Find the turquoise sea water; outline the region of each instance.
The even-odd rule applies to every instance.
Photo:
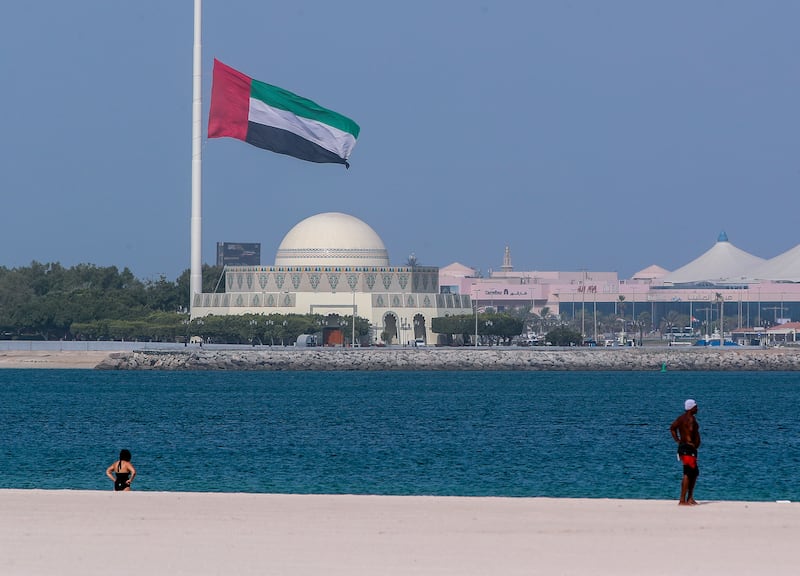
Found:
[[[134,489],[150,491],[185,491],[591,497],[677,499],[681,470],[668,429],[688,396],[698,400],[702,438],[698,500],[800,500],[800,374],[790,373],[383,372],[104,372],[69,370],[0,370],[0,488],[111,489],[103,472],[123,447],[131,449],[138,474]]]

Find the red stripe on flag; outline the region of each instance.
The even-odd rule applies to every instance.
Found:
[[[208,138],[229,137],[245,140],[247,135],[248,125],[249,103],[251,87],[251,78],[215,59],[214,58],[211,100],[208,127]]]

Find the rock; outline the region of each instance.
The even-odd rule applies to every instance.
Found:
[[[301,349],[207,350],[141,350],[113,353],[98,365],[97,370],[312,370],[316,371],[389,370],[477,370],[482,371],[507,370],[546,371],[580,370],[599,371],[649,371],[665,369],[669,371],[739,370],[793,371],[800,369],[800,349],[720,349],[696,348],[684,349],[666,348],[594,349],[430,348],[374,349],[306,348]]]

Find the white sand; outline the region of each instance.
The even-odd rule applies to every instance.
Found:
[[[108,351],[12,351],[0,351],[0,368],[41,368],[64,369],[90,369],[96,367],[100,362],[112,353]]]
[[[665,574],[740,575],[795,575],[800,569],[800,504],[782,503],[711,502],[692,507],[679,507],[675,502],[623,500],[333,496],[13,490],[0,490],[0,575],[182,574],[336,575],[658,575]]]

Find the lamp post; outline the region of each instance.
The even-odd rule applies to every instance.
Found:
[[[757,292],[758,296],[758,305],[757,312],[758,316],[757,321],[759,326],[762,326],[761,313],[761,304],[760,287],[759,287]]]
[[[783,319],[784,315],[784,295],[782,292],[780,298],[781,298],[780,302],[781,312],[781,316]]]
[[[542,335],[546,334],[546,331],[548,327],[549,322],[548,321],[548,316],[551,314],[548,307],[548,313],[541,316],[541,327]],[[561,309],[560,293],[553,293],[556,300],[557,306],[559,313],[558,312],[559,320],[562,316]]]
[[[258,323],[258,321],[254,319],[249,320],[249,324],[251,328],[251,344],[254,348],[255,346],[256,334],[256,327]]]
[[[582,297],[581,308],[582,315],[581,316],[581,338],[582,340],[586,337],[585,326],[585,297],[586,285],[583,279],[579,288]],[[584,274],[585,277],[585,271]]]
[[[274,335],[272,327],[274,325],[274,321],[270,319],[269,319],[265,321],[265,326],[266,326],[270,336],[270,347],[273,347],[274,343]]]
[[[401,318],[401,335],[402,333],[401,339],[403,340],[402,344],[405,348],[405,334],[406,332],[410,327],[409,323],[407,318],[403,318],[402,320]]]
[[[724,343],[724,326],[723,305],[724,301],[723,296],[720,292],[715,294],[715,299],[719,306],[719,326],[720,344]]]
[[[473,292],[472,292],[474,308],[475,318],[475,336],[474,347],[478,348],[478,308],[477,293],[477,289],[473,283]]]
[[[574,291],[570,291],[569,294],[570,294],[571,304],[571,320],[574,324],[575,318],[575,295]]]
[[[478,314],[477,301],[474,301],[474,314],[475,318],[474,341],[474,347],[477,348],[478,346]]]
[[[713,310],[710,306],[698,310],[698,312],[705,312],[705,334],[703,335],[706,340],[708,340],[710,336],[710,329],[711,331],[709,316],[709,312]]]
[[[356,314],[357,308],[356,310],[355,293],[354,289],[352,293],[353,298],[352,315],[352,328],[351,343],[351,347],[355,347],[355,334]]]

